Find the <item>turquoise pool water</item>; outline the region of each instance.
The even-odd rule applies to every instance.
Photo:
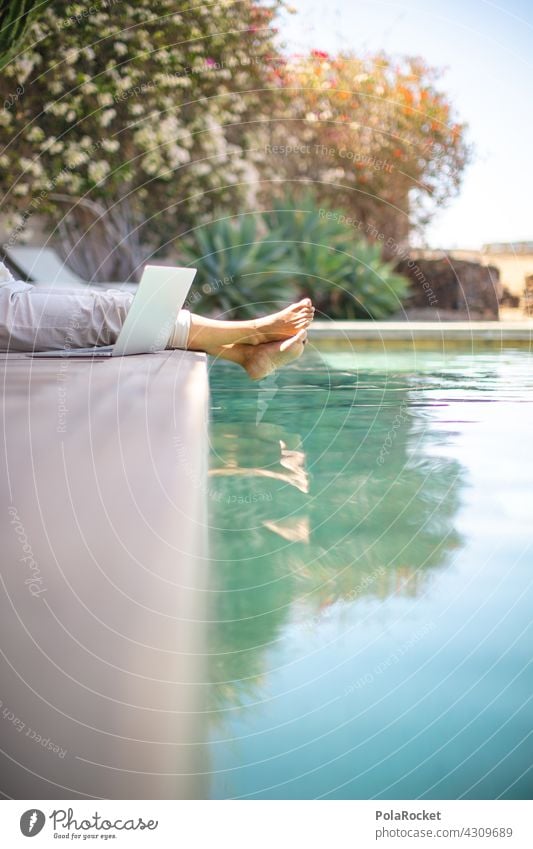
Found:
[[[210,499],[213,570],[210,642],[210,791],[212,798],[530,798],[533,790],[532,557],[533,527],[533,356],[524,350],[380,351],[309,350],[297,364],[260,384],[253,384],[232,365],[217,362],[211,367],[212,409]]]

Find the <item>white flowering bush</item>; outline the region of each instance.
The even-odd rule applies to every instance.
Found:
[[[182,0],[96,0],[91,4],[53,0],[27,30],[24,49],[8,61],[0,80],[0,184],[3,214],[12,213],[12,229],[7,241],[12,244],[25,236],[33,215],[45,215],[60,235],[73,267],[94,279],[135,277],[142,261],[220,203],[237,204],[245,195],[254,168],[247,158],[248,135],[259,108],[269,111],[269,78],[277,62],[271,21],[282,0],[272,0],[269,6],[259,6],[247,0],[192,6]]]

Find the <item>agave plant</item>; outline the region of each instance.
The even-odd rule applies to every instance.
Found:
[[[290,198],[262,214],[250,213],[231,218],[220,214],[211,222],[198,227],[177,246],[182,263],[199,267],[198,278],[190,298],[190,305],[209,311],[219,311],[230,317],[246,317],[258,314],[258,306],[268,309],[284,304],[297,297],[310,296],[321,314],[337,319],[362,318],[383,318],[397,310],[408,289],[407,279],[394,272],[392,264],[383,261],[380,246],[363,240],[337,217],[328,216],[327,210],[319,209],[311,194],[299,202]]]
[[[394,271],[394,264],[383,260],[380,244],[360,240],[349,249],[352,260],[351,267],[345,278],[339,282],[338,288],[331,289],[325,295],[322,309],[329,317],[352,319],[357,318],[382,319],[399,310],[403,299],[407,293],[409,284],[406,278]]]
[[[252,212],[231,218],[220,215],[210,222],[199,226],[176,246],[182,263],[198,267],[198,273],[188,304],[206,311],[216,311],[230,318],[245,318],[257,315],[258,311],[272,309],[287,303],[294,295],[294,287],[288,287],[281,271],[283,258],[288,251],[281,240],[267,239],[263,220]]]
[[[283,270],[286,275],[294,277],[300,294],[310,296],[320,311],[329,317],[338,319],[367,318],[381,319],[397,310],[408,289],[408,280],[394,271],[393,264],[383,261],[380,244],[363,240],[359,234],[343,222],[343,217],[318,206],[312,194],[308,194],[299,202],[290,198],[262,216],[268,231],[267,240],[284,244],[286,249]]]

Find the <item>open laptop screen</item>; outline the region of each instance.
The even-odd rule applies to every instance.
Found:
[[[183,306],[196,273],[196,269],[178,267],[146,265],[142,277],[115,344],[111,346],[105,346],[86,348],[73,348],[31,353],[27,355],[34,357],[106,357],[157,352],[165,348],[172,332],[179,312]]]

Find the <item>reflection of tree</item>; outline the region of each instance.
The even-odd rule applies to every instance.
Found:
[[[279,390],[256,426],[256,395],[223,365],[213,373],[214,407],[220,409],[212,425],[213,440],[211,489],[218,491],[212,508],[214,575],[217,597],[212,642],[213,676],[224,704],[238,698],[262,673],[264,652],[273,645],[294,612],[294,602],[310,617],[336,601],[352,602],[362,595],[384,596],[393,593],[417,594],[430,569],[443,565],[450,551],[461,543],[453,524],[461,479],[459,463],[427,452],[428,435],[415,431],[407,402],[408,386],[388,374],[386,383],[374,374],[370,375],[314,370],[282,373],[279,378]],[[233,388],[228,394],[226,380]]]

